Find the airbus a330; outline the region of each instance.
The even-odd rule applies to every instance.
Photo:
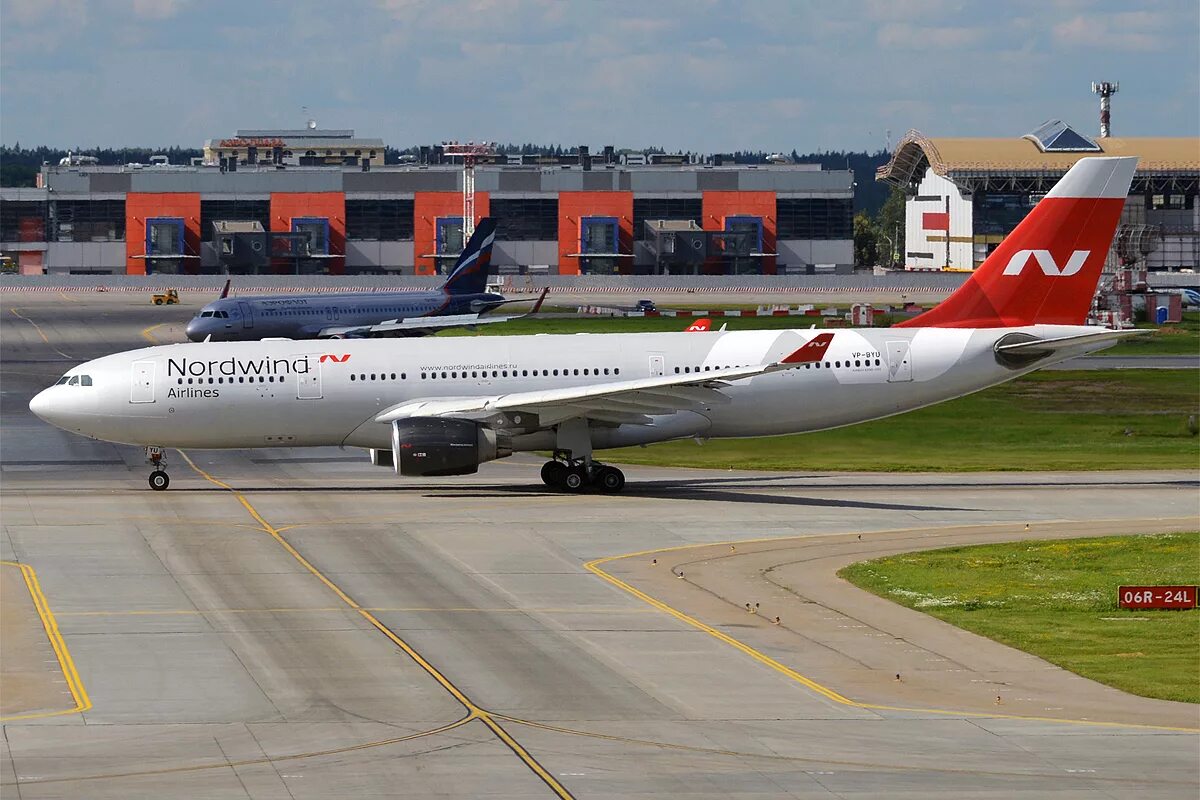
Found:
[[[111,355],[80,365],[31,400],[32,412],[62,429],[100,440],[164,448],[352,447],[367,450],[372,463],[406,476],[463,475],[516,451],[553,450],[540,475],[547,484],[561,489],[619,491],[626,481],[621,471],[596,459],[597,450],[683,438],[751,437],[820,430],[882,418],[975,392],[1057,362],[1108,346],[1127,333],[1084,325],[1135,169],[1136,158],[1081,158],[957,291],[931,311],[889,329],[713,331],[452,338],[234,342],[166,345]],[[155,468],[149,483],[158,490],[169,484],[165,470]]]

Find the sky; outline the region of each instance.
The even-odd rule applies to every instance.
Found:
[[[1021,136],[1049,118],[1061,118],[1089,135],[1098,132],[1098,99],[1089,92],[1091,81],[1120,81],[1112,116],[1115,136],[1200,136],[1200,3],[1190,0],[1015,0],[968,2],[964,0],[613,0],[323,0],[0,0],[0,142],[9,145],[195,147],[243,128],[299,128],[311,117],[323,128],[350,128],[399,148],[451,139],[668,149],[692,152],[877,150],[915,128],[930,136]]]

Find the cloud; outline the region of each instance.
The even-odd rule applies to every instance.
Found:
[[[178,14],[185,4],[187,0],[133,0],[132,7],[136,16],[146,19],[168,19]]]
[[[960,27],[921,26],[909,23],[889,23],[879,29],[876,39],[879,46],[901,49],[925,50],[930,48],[951,49],[961,49],[975,45],[983,39],[983,28]]]
[[[1169,18],[1160,12],[1133,11],[1102,14],[1077,15],[1053,26],[1053,34],[1056,41],[1064,46],[1137,52],[1152,51],[1163,46],[1164,35],[1170,24]]]

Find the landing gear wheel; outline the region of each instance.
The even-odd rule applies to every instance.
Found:
[[[588,483],[585,469],[581,467],[569,467],[566,472],[561,485],[569,491],[577,492],[583,490]]]
[[[155,470],[150,475],[148,481],[150,488],[156,491],[161,491],[168,488],[170,481],[168,474],[164,471],[160,470]]]
[[[558,488],[563,486],[567,468],[565,464],[557,461],[548,461],[541,467],[541,478],[546,485],[551,487]]]
[[[614,467],[604,466],[599,469],[595,476],[594,481],[597,486],[605,493],[617,493],[621,491],[625,484],[625,478],[621,470]]]

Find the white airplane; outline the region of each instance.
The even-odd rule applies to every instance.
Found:
[[[929,312],[891,329],[717,331],[388,340],[209,342],[158,346],[102,357],[74,368],[30,402],[32,413],[65,430],[105,441],[147,446],[155,467],[149,481],[153,489],[165,489],[170,480],[156,457],[162,448],[353,447],[368,449],[371,462],[407,477],[474,474],[481,463],[519,451],[553,450],[540,475],[548,485],[574,491],[592,486],[612,493],[624,487],[623,473],[594,459],[595,450],[684,438],[750,437],[820,430],[881,418],[972,393],[1057,362],[1103,348],[1127,333],[1083,325],[1134,173],[1136,158],[1081,158],[958,291]]]

